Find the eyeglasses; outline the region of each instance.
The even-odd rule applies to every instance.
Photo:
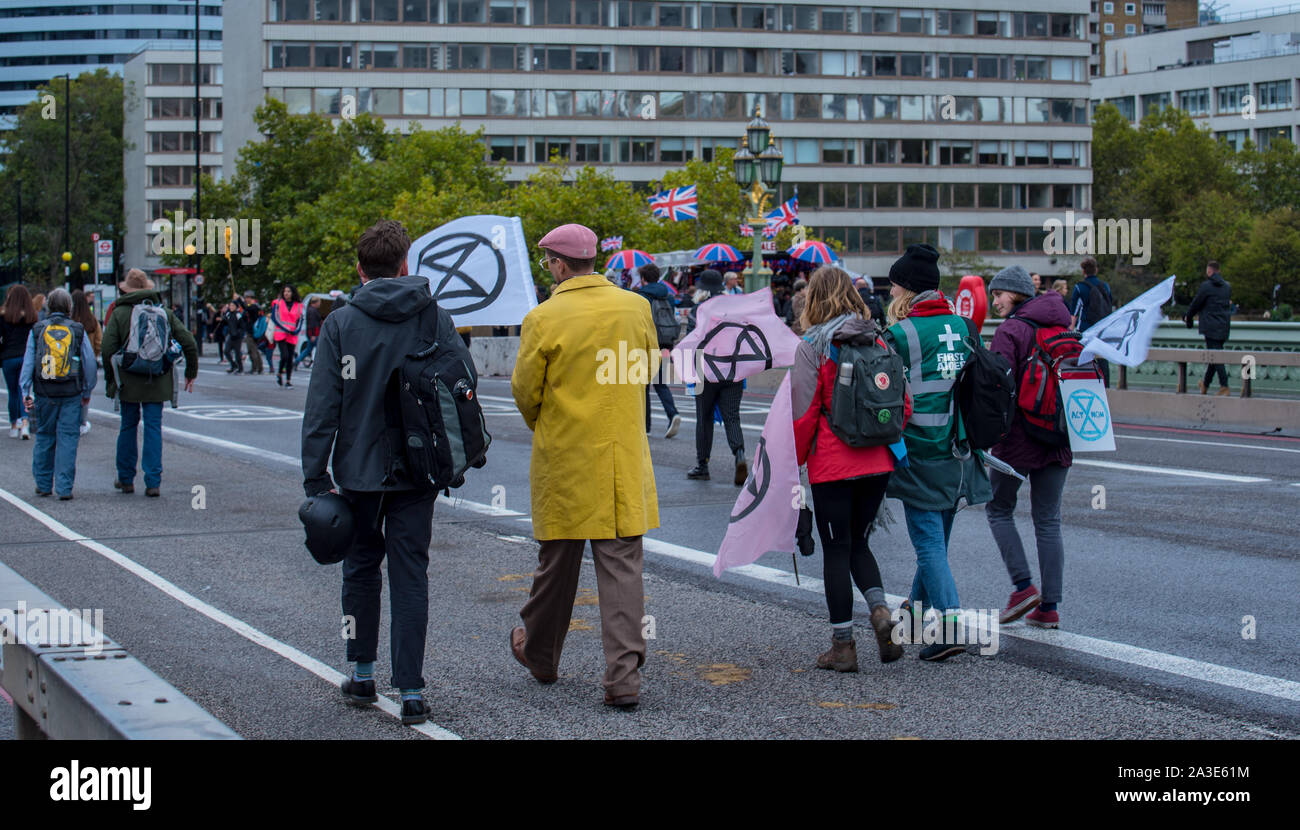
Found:
[[[549,264],[553,258],[548,255],[543,255],[539,260],[539,264],[543,270],[549,270]]]

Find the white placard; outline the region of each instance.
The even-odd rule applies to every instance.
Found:
[[[1105,387],[1100,379],[1063,381],[1060,386],[1061,400],[1064,406],[1071,450],[1077,452],[1112,451],[1116,449],[1108,400]]]

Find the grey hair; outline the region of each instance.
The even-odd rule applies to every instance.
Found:
[[[51,313],[71,314],[73,305],[71,296],[69,292],[62,288],[56,288],[48,293],[46,297],[46,308]]]

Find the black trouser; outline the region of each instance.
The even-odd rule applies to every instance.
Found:
[[[1228,376],[1224,364],[1214,363],[1207,364],[1204,382],[1207,387],[1210,385],[1212,377],[1217,373],[1220,387],[1224,388],[1228,388]],[[1212,350],[1221,349],[1226,341],[1221,339],[1214,339],[1207,336],[1205,339],[1206,343],[1206,348]]]
[[[696,406],[696,434],[697,462],[702,465],[707,465],[711,454],[714,424],[713,411],[716,403],[722,417],[729,447],[733,456],[744,449],[743,431],[741,427],[739,409],[743,391],[742,382],[724,382],[718,383],[701,381],[699,394],[695,396]]]
[[[1110,366],[1108,361],[1098,357],[1094,359],[1101,373],[1104,387],[1108,388],[1110,379]]]
[[[225,355],[231,367],[236,370],[242,371],[242,355],[241,351],[243,342],[243,336],[232,336],[227,338],[225,346]]]
[[[853,597],[851,580],[864,595],[870,588],[882,588],[882,581],[877,563],[869,546],[870,527],[879,509],[889,478],[888,473],[852,479],[812,484],[811,488],[815,518],[824,554],[824,585],[831,624],[852,622]]]
[[[390,646],[392,665],[392,685],[399,689],[420,689],[426,685],[422,673],[428,622],[428,552],[435,493],[416,490],[386,492],[342,491],[352,503],[357,532],[355,545],[343,562],[342,613],[355,622],[355,637],[347,641],[346,658],[349,662],[375,662],[378,646],[382,580],[380,565],[387,556],[390,603]]]
[[[277,341],[277,345],[280,357],[280,364],[279,373],[285,375],[286,382],[291,380],[292,371],[295,364],[295,345],[286,340]]]

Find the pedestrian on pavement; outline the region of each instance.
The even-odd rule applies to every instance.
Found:
[[[132,268],[121,286],[123,291],[105,328],[102,350],[107,396],[120,400],[121,421],[116,450],[117,475],[113,486],[125,494],[133,493],[138,457],[143,473],[147,496],[159,497],[162,471],[162,411],[164,403],[175,398],[173,371],[168,367],[159,375],[140,374],[124,369],[119,372],[113,361],[114,355],[126,351],[134,317],[145,318],[144,305],[162,306],[161,297],[154,284],[142,270]],[[192,393],[198,369],[197,346],[193,336],[172,311],[166,311],[170,339],[180,343],[185,362],[184,391]],[[144,423],[142,454],[136,436],[142,418]]]
[[[72,319],[81,324],[91,345],[96,359],[100,356],[103,333],[103,329],[97,320],[84,291],[79,289],[71,293],[73,306]],[[89,410],[89,397],[88,395],[82,409],[80,427],[80,434],[84,435],[90,431],[91,427],[88,416]]]
[[[310,299],[305,311],[306,319],[304,343],[294,363],[298,365],[305,363],[308,368],[312,365],[312,356],[319,334],[322,323],[322,317],[320,313],[320,297]]]
[[[25,406],[20,384],[21,370],[30,333],[37,320],[37,313],[28,289],[22,283],[10,286],[5,298],[3,314],[0,318],[0,361],[7,389],[7,401],[10,425],[9,438],[26,440],[30,438],[29,414]]]
[[[882,349],[887,348],[871,315],[845,270],[824,265],[812,272],[806,292],[808,299],[803,318],[804,335],[791,372],[791,398],[798,463],[807,466],[815,517],[824,555],[824,586],[832,631],[831,649],[817,657],[816,667],[850,673],[858,670],[856,646],[853,634],[853,584],[866,597],[882,663],[901,658],[903,649],[891,640],[893,626],[878,565],[869,545],[870,530],[883,500],[895,459],[887,446],[850,447],[831,430],[828,418],[839,362],[839,349],[844,345],[876,342]]]
[[[244,326],[245,335],[243,341],[248,353],[250,368],[250,374],[258,375],[264,371],[262,347],[268,323],[263,314],[254,292],[250,289],[245,291],[243,300]]]
[[[362,284],[346,307],[335,307],[322,326],[303,417],[301,452],[305,494],[309,497],[336,490],[351,503],[358,534],[343,562],[342,613],[355,621],[355,637],[347,640],[346,660],[355,666],[340,688],[351,704],[364,705],[377,701],[374,668],[378,649],[382,585],[381,565],[387,559],[390,607],[391,684],[399,690],[403,724],[423,723],[428,718],[423,671],[428,622],[428,553],[436,492],[417,487],[406,471],[400,442],[387,441],[385,399],[389,378],[405,359],[431,341],[460,345],[449,312],[433,303],[427,278],[408,275],[406,255],[412,241],[400,222],[382,219],[363,233],[357,243],[357,268]],[[472,367],[467,350],[462,358]]]
[[[593,272],[598,237],[591,229],[566,223],[541,238],[542,266],[555,279],[552,296],[525,316],[511,385],[514,399],[528,427],[534,432],[530,472],[533,532],[541,547],[529,599],[519,612],[524,624],[511,630],[510,643],[513,655],[540,683],[554,683],[570,621],[586,542],[590,540],[596,576],[606,670],[603,681],[605,705],[628,709],[638,704],[645,656],[642,535],[659,524],[656,489],[648,441],[640,427],[649,398],[642,387],[649,378],[609,384],[595,370],[601,350],[649,355],[649,373],[656,371],[659,342],[649,304]]]
[[[716,408],[723,422],[729,449],[735,460],[734,485],[742,487],[748,475],[743,432],[740,421],[740,406],[744,389],[743,381],[730,381],[713,382],[698,378],[695,385],[697,466],[686,474],[689,479],[710,480],[709,464],[714,436],[714,413]],[[688,319],[688,333],[695,328],[700,304],[725,292],[721,275],[714,269],[705,269],[697,280],[694,298],[695,306],[691,309]]]
[[[881,306],[879,298],[875,295],[873,281],[868,277],[863,276],[857,278],[854,282],[856,289],[864,303],[871,313],[871,319],[883,322],[885,318],[885,311]]]
[[[36,417],[36,430],[32,466],[36,496],[47,496],[56,491],[60,500],[71,500],[75,476],[76,458],[83,408],[88,405],[97,377],[96,363],[93,349],[82,325],[72,318],[73,304],[71,295],[63,288],[56,288],[46,297],[47,317],[31,329],[22,364],[20,383],[25,405]]]
[[[938,637],[919,651],[922,660],[939,661],[964,651],[963,639],[957,631],[959,598],[948,560],[948,548],[953,520],[961,498],[973,505],[988,501],[991,495],[987,476],[973,454],[959,445],[954,410],[954,382],[970,351],[966,339],[979,335],[968,328],[966,319],[956,315],[948,299],[939,291],[938,252],[930,245],[912,244],[890,269],[891,293],[886,340],[904,359],[912,398],[912,412],[904,432],[907,464],[899,463],[889,481],[887,495],[903,502],[907,529],[917,556],[917,568],[905,610],[910,612],[918,602],[942,615]],[[904,614],[906,628],[914,633],[924,610],[918,615]]]
[[[1101,281],[1097,275],[1098,264],[1093,257],[1086,257],[1079,266],[1085,278],[1075,285],[1067,304],[1072,316],[1074,329],[1081,333],[1110,314],[1114,307],[1113,296],[1109,285]],[[1109,363],[1098,356],[1095,361],[1102,374],[1104,385],[1109,386]]]
[[[1051,446],[1037,440],[1027,432],[1018,407],[1007,436],[990,451],[1028,479],[1042,591],[1035,587],[1014,516],[1021,479],[993,470],[988,471],[993,495],[986,508],[986,517],[1014,587],[1009,600],[998,621],[1005,625],[1024,616],[1030,625],[1046,628],[1059,627],[1058,605],[1062,599],[1064,553],[1061,526],[1061,500],[1072,458],[1069,446]],[[1057,292],[1049,290],[1037,296],[1030,295],[1034,285],[1023,268],[1015,264],[995,274],[989,286],[995,311],[1003,319],[993,338],[990,349],[1006,357],[1012,368],[1012,378],[1021,379],[1036,347],[1036,335],[1039,328],[1053,335],[1069,330],[1070,313]]]
[[[660,366],[665,372],[672,364],[663,359],[677,340],[677,325],[672,290],[661,280],[659,267],[652,262],[638,268],[642,285],[634,291],[646,298],[652,309],[652,315],[656,320],[656,329],[661,359]],[[664,438],[669,439],[674,437],[680,429],[681,419],[671,389],[657,372],[652,381],[653,388],[661,401],[668,423]],[[646,432],[650,432],[650,412],[649,395],[650,385],[647,385]],[[660,313],[666,323],[661,327],[658,322]],[[669,317],[672,321],[672,326],[666,324]]]
[[[305,324],[302,305],[296,287],[286,283],[271,308],[271,334],[280,354],[280,364],[277,374],[277,384],[288,388],[292,388],[291,377],[295,362],[295,354],[300,332]]]
[[[1184,318],[1187,327],[1192,328],[1194,317],[1198,317],[1198,332],[1205,338],[1206,348],[1212,350],[1221,349],[1229,337],[1231,321],[1231,286],[1219,272],[1219,262],[1211,260],[1207,263],[1206,272],[1207,279],[1203,281]],[[1207,394],[1212,377],[1217,373],[1219,381],[1218,396],[1230,395],[1227,370],[1223,364],[1211,362],[1207,366],[1205,376],[1199,383],[1200,394]]]
[[[37,322],[45,319],[49,311],[45,308],[46,298],[46,294],[42,293],[38,293],[31,297],[36,310]]]
[[[223,328],[225,336],[225,355],[229,363],[228,374],[243,374],[243,368],[242,348],[247,335],[247,321],[242,302],[236,297],[227,303],[223,315]]]

